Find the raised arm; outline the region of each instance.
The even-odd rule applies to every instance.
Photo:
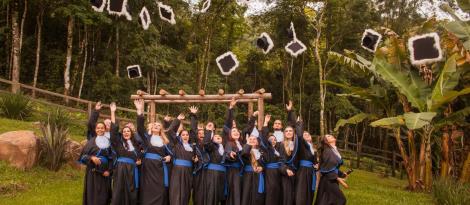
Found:
[[[295,112],[293,110],[293,103],[294,102],[290,101],[289,102],[286,106],[286,107],[288,114],[287,119],[288,117],[288,125],[293,126],[291,127],[295,127],[296,123],[296,117],[297,119]]]
[[[137,131],[138,133],[141,137],[143,141],[145,141],[147,140],[143,138],[146,138],[145,120],[144,113],[144,100],[142,99],[138,99],[133,101],[137,111],[137,118],[136,122],[137,126]]]
[[[230,102],[226,117],[223,128],[223,132],[222,136],[223,140],[223,144],[227,143],[228,142],[228,138],[231,132],[231,130],[233,127],[234,112],[233,109],[235,106],[237,102],[238,101],[234,98],[232,98],[231,102]]]
[[[194,144],[198,145],[199,144],[199,140],[197,139],[198,127],[198,123],[196,113],[197,115],[198,109],[198,108],[194,106],[190,106],[192,107],[189,107],[190,113],[190,128],[191,126],[190,133],[190,144]]]
[[[214,150],[215,148],[214,141],[213,143],[212,138],[213,128],[211,123],[208,123],[204,132],[204,136],[203,143],[204,149],[208,152],[210,152]]]
[[[177,118],[172,121],[168,130],[168,132],[167,132],[170,137],[170,141],[171,140],[173,144],[176,144],[180,142],[179,138],[178,140],[177,131],[178,127],[180,126],[181,120],[184,120],[185,118],[184,114],[180,114]]]
[[[269,140],[269,130],[268,126],[271,119],[271,115],[267,114],[264,120],[262,129],[260,139],[263,146],[267,146],[266,148],[271,150],[272,144]]]
[[[121,145],[119,137],[119,127],[117,122],[116,121],[115,110],[116,112],[116,105],[114,102],[110,104],[111,118],[111,122],[112,122],[111,126],[110,135],[110,140],[112,145],[116,150]]]
[[[248,134],[249,136],[255,127],[255,124],[258,113],[258,111],[257,111],[255,112],[254,112],[252,116],[249,116],[248,122],[246,126],[243,130],[242,135],[243,133],[243,138],[246,139],[246,135]]]
[[[95,108],[91,113],[89,117],[89,119],[87,125],[88,130],[87,131],[87,140],[89,140],[94,137],[96,136],[95,130],[97,121],[98,121],[100,113],[99,113],[101,109],[102,106],[100,101],[96,103]]]

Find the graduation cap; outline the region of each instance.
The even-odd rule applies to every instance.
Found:
[[[256,43],[257,47],[261,48],[262,49],[264,54],[270,53],[269,52],[274,46],[273,42],[269,35],[266,33],[264,32],[257,38]]]
[[[142,77],[141,70],[139,65],[131,65],[127,67],[128,77],[131,79],[138,78]]]
[[[285,49],[291,56],[296,57],[300,54],[304,52],[306,49],[306,47],[302,42],[295,38],[295,39],[289,42],[285,47]]]
[[[127,20],[131,21],[132,19],[132,17],[128,11],[128,0],[108,0],[108,7],[107,7],[109,15],[110,14],[120,16],[124,15],[125,16]]]
[[[230,75],[233,71],[237,70],[236,69],[239,65],[236,55],[230,51],[223,54],[216,58],[216,62],[220,70],[223,75]]]
[[[290,26],[287,30],[287,34],[289,39],[294,39],[298,38],[296,36],[294,25],[292,21],[290,24]]]
[[[207,11],[211,5],[211,0],[206,0],[203,4],[201,9],[197,12],[202,13],[208,12]]]
[[[166,21],[171,24],[173,25],[176,24],[175,17],[175,15],[172,8],[170,6],[162,4],[161,2],[158,2],[158,7],[159,15],[162,20]]]
[[[378,46],[381,41],[382,37],[382,35],[375,31],[371,29],[366,29],[363,34],[361,42],[361,46],[365,49],[371,52],[375,52]]]
[[[437,33],[427,33],[429,34],[420,35],[412,37],[408,40],[408,47],[410,54],[410,60],[413,65],[420,65],[432,63],[442,60],[442,51],[440,45],[440,39]]]
[[[144,6],[141,11],[139,15],[140,19],[140,22],[144,30],[147,30],[148,29],[150,24],[151,24],[151,19],[148,11],[146,7]]]
[[[90,0],[91,5],[93,10],[97,12],[103,12],[104,9],[106,5],[106,1],[108,0]]]

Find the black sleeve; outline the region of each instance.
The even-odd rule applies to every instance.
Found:
[[[190,127],[191,125],[190,134],[190,143],[198,145],[199,143],[197,138],[198,128],[198,123],[196,115],[195,116],[192,112],[190,115]]]
[[[163,120],[163,124],[162,122],[163,127],[165,130],[169,129],[170,125],[171,125],[171,121],[167,121]]]
[[[243,139],[246,140],[246,135],[250,135],[253,130],[255,127],[255,116],[250,116],[250,118],[249,118],[247,126],[243,129],[242,133],[243,135]]]
[[[269,140],[269,128],[265,126],[261,129],[263,130],[260,132],[259,140],[260,139],[262,144],[267,147],[266,148],[267,150],[271,149],[272,145],[270,141]]]
[[[96,136],[95,130],[97,121],[98,121],[99,117],[99,111],[95,110],[93,110],[90,115],[89,118],[87,125],[88,130],[87,133],[87,140],[89,140],[94,137]]]
[[[208,152],[210,152],[214,150],[215,148],[214,144],[211,137],[212,137],[212,132],[207,130],[205,130],[205,134],[204,136],[203,143],[204,149]]]
[[[295,127],[296,123],[296,119],[297,117],[294,111],[293,110],[289,110],[291,111],[288,111],[288,125],[294,127]]]
[[[148,147],[148,141],[146,135],[145,122],[145,118],[143,114],[137,116],[137,131],[139,136],[140,136],[144,147]]]
[[[223,136],[223,142],[224,146],[226,144],[228,140],[228,136],[230,135],[231,130],[233,126],[233,109],[228,109],[227,111],[227,115],[224,124],[222,138]]]
[[[171,143],[175,145],[178,144],[179,140],[176,138],[178,138],[177,133],[177,129],[181,123],[179,119],[174,119],[171,124],[167,132],[170,137],[170,139]]]
[[[122,147],[122,144],[120,142],[119,129],[118,122],[111,124],[110,137],[111,144],[113,148],[117,151]]]
[[[241,157],[249,161],[251,154],[251,147],[252,149],[251,145],[245,144],[242,149],[241,152]]]

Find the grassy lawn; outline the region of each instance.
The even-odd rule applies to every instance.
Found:
[[[0,163],[0,199],[0,205],[22,205],[33,204],[68,205],[81,204],[82,191],[83,187],[83,172],[66,167],[57,173],[51,172],[38,167],[26,172],[16,170],[5,165],[5,163]],[[350,188],[344,191],[347,197],[349,205],[416,205],[433,204],[430,195],[421,193],[412,193],[402,189],[406,185],[405,181],[392,178],[380,178],[377,174],[360,170],[356,170],[348,180]]]

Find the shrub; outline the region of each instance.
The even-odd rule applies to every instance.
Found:
[[[42,120],[40,124],[42,135],[43,136],[39,138],[40,142],[39,164],[49,169],[54,171],[58,171],[66,161],[65,152],[66,145],[67,141],[68,131],[68,126],[70,121],[69,117],[65,111],[58,109],[53,112],[48,114],[47,120]]]
[[[32,115],[32,109],[31,102],[28,98],[21,94],[3,94],[0,99],[0,114],[6,118],[23,120]]]
[[[451,179],[439,179],[433,182],[433,186],[432,193],[434,200],[436,204],[445,205],[464,205],[470,203],[470,185],[468,184],[459,183]]]

